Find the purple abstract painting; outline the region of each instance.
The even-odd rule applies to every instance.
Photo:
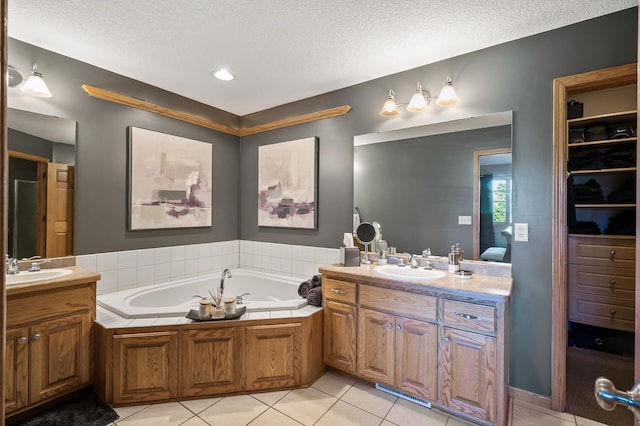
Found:
[[[258,153],[258,226],[287,227],[295,228],[316,229],[317,146],[318,138],[312,137],[303,139],[259,146]]]
[[[212,144],[140,128],[129,127],[129,197],[130,203],[129,230],[199,227],[209,227],[212,222],[211,204],[212,170]]]

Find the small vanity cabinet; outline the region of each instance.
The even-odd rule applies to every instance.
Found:
[[[378,275],[373,264],[356,267],[329,265],[319,269],[323,276],[324,336],[324,359],[326,364],[340,370],[392,388],[430,403],[442,409],[481,424],[506,425],[508,404],[506,344],[507,312],[512,283],[512,279],[474,275],[472,279],[464,281],[451,275],[437,281],[407,282]],[[332,290],[348,289],[347,293]]]
[[[75,272],[60,280],[11,287],[7,289],[7,328],[5,374],[5,408],[7,416],[11,416],[91,384],[92,378],[92,325],[95,315],[96,282],[100,276],[77,268]]]
[[[356,348],[356,335],[357,313],[356,307],[357,295],[355,283],[323,277],[324,341],[324,363],[328,365],[349,373],[356,373],[357,369]]]

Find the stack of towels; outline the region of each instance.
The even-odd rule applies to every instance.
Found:
[[[322,306],[322,279],[321,274],[317,274],[310,279],[302,282],[299,286],[298,293],[301,297],[306,298],[309,304],[315,306]]]

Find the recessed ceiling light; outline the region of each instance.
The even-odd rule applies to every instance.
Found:
[[[213,72],[214,77],[221,80],[226,81],[234,80],[235,76],[228,71],[224,69],[220,69],[220,70]]]

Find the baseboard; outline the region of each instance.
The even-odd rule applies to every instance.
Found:
[[[521,401],[537,406],[551,410],[551,398],[546,396],[539,395],[532,392],[509,386],[509,395],[515,400]]]

